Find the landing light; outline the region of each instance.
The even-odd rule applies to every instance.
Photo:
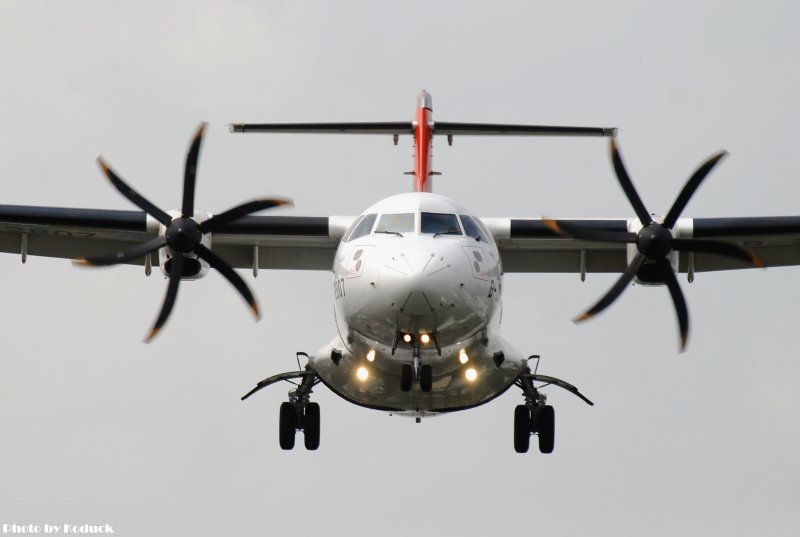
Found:
[[[412,340],[412,338],[410,334],[405,334],[403,337],[403,341],[406,343],[410,343]]]
[[[476,380],[477,376],[477,371],[473,368],[468,368],[465,373],[465,376],[467,380],[471,382]]]
[[[469,357],[464,349],[461,349],[459,353],[459,360],[461,364],[465,364],[469,361]]]
[[[430,342],[431,338],[429,334],[422,334],[420,337],[420,339],[421,343],[426,344],[427,344]]]
[[[369,373],[368,369],[362,366],[358,368],[356,375],[358,379],[359,380],[363,382],[364,381],[368,379]]]
[[[373,362],[375,359],[376,354],[374,349],[371,349],[367,354],[367,356],[366,357],[369,362]]]

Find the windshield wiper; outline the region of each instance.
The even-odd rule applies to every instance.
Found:
[[[373,233],[391,234],[396,235],[400,237],[404,237],[402,233],[394,231],[386,230],[378,230]]]
[[[460,235],[462,234],[460,232],[450,231],[447,232],[439,232],[434,234],[433,237],[434,238],[435,238],[441,235]]]

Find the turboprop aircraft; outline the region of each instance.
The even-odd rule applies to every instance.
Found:
[[[158,335],[173,309],[181,280],[201,279],[214,267],[232,284],[258,318],[259,310],[255,296],[235,269],[331,270],[336,333],[314,353],[298,353],[298,370],[276,374],[259,382],[243,399],[283,380],[295,384],[279,413],[279,444],[282,449],[293,449],[297,432],[302,430],[306,449],[316,450],[320,443],[320,407],[311,400],[314,388],[322,384],[347,401],[365,407],[417,418],[468,409],[487,403],[513,387],[520,388],[525,402],[515,407],[513,441],[516,452],[528,452],[532,435],[537,435],[539,451],[550,454],[554,448],[554,411],[541,389],[552,384],[592,404],[574,385],[530,368],[530,359],[500,336],[504,272],[522,272],[621,273],[615,285],[576,321],[588,320],[609,306],[633,282],[666,287],[675,307],[682,351],[689,335],[689,312],[676,273],[687,273],[690,283],[697,272],[800,264],[800,217],[679,218],[693,193],[726,153],[715,153],[692,174],[665,217],[653,216],[642,202],[625,167],[612,128],[434,122],[431,96],[422,90],[413,121],[373,123],[232,124],[233,133],[283,133],[374,134],[412,137],[414,146],[413,190],[380,200],[357,216],[267,216],[250,214],[291,203],[283,198],[256,199],[217,214],[199,213],[194,208],[196,172],[205,125],[199,126],[187,153],[181,209],[165,212],[137,192],[101,157],[97,163],[113,186],[141,210],[131,211],[0,205],[0,252],[73,259],[82,266],[143,265],[148,275],[156,264],[168,280],[164,302],[146,341]],[[437,135],[451,143],[456,136],[591,136],[608,138],[614,170],[636,216],[615,219],[481,218],[453,200],[433,193],[432,143]]]

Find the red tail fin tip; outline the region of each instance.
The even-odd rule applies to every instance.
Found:
[[[421,192],[430,192],[432,187],[432,150],[433,131],[432,126],[432,96],[423,89],[418,96],[418,106],[414,123],[414,191]]]

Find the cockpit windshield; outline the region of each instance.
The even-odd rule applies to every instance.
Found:
[[[459,225],[458,220],[455,214],[421,212],[421,234],[448,235],[462,235],[461,229]]]
[[[381,215],[378,225],[375,230],[376,233],[398,233],[413,232],[415,227],[415,218],[413,213],[402,213],[400,214],[385,214]]]

